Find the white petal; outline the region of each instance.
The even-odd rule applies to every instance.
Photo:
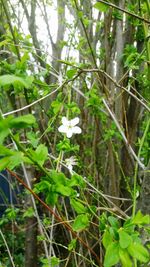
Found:
[[[71,138],[73,134],[72,128],[69,129],[68,128],[66,134],[68,138]]]
[[[72,172],[73,168],[73,166],[71,165],[69,165],[67,166],[70,172]]]
[[[72,127],[79,123],[79,118],[77,117],[73,119],[70,121],[70,124]]]
[[[72,132],[76,134],[80,134],[82,131],[80,127],[76,126],[72,128]]]
[[[64,125],[61,125],[58,129],[58,131],[63,133],[67,133],[68,129],[69,128]]]
[[[67,118],[66,117],[62,117],[62,124],[66,126],[70,125],[69,124],[69,122]]]

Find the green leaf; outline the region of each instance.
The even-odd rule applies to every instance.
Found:
[[[110,8],[109,7],[108,5],[103,3],[97,2],[98,3],[94,4],[94,8],[98,9],[100,12],[108,12],[106,11]]]
[[[34,191],[38,192],[36,193],[43,192],[45,190],[50,192],[51,190],[52,185],[51,184],[49,181],[44,180],[40,182],[35,185],[34,190]]]
[[[23,217],[24,218],[30,218],[34,216],[34,211],[33,207],[30,207],[24,212]]]
[[[110,267],[118,263],[119,261],[119,248],[118,243],[113,242],[113,243],[110,244],[107,248],[104,260],[104,267]]]
[[[34,124],[35,124],[36,121],[34,116],[31,114],[27,114],[29,115],[25,115],[14,118],[11,119],[9,123],[9,127],[12,128],[18,128],[16,129],[24,128],[28,127]]]
[[[0,146],[0,156],[9,156],[14,154],[14,151],[11,150],[1,145]]]
[[[49,259],[45,258],[47,259],[43,258],[41,259],[42,267],[51,267],[49,266],[54,267],[58,265],[59,265],[60,261],[59,258],[58,258],[54,256]],[[42,238],[41,240],[43,240]]]
[[[59,258],[53,256],[52,258],[51,256],[51,266],[53,267],[59,264],[60,262]]]
[[[0,159],[0,171],[1,171],[7,168],[10,162],[10,157],[6,157],[2,159]]]
[[[76,239],[72,239],[69,245],[68,246],[68,251],[70,251],[75,250],[76,246]]]
[[[65,186],[61,184],[56,183],[58,184],[52,186],[52,191],[55,192],[56,192],[64,196],[71,196],[73,192],[73,189],[69,187]]]
[[[51,170],[50,175],[51,178],[55,185],[56,184],[61,184],[66,185],[67,178],[66,177],[64,174],[65,173],[54,171],[56,170]]]
[[[73,77],[77,72],[77,70],[75,69],[71,69],[67,71],[66,74],[69,79],[73,78]]]
[[[103,237],[102,241],[103,245],[105,248],[106,250],[107,248],[113,241],[113,240],[112,236],[108,230],[106,230],[103,235]]]
[[[8,168],[12,170],[13,169],[17,166],[20,165],[20,164],[23,160],[23,153],[19,151],[18,152],[14,152],[13,155],[0,159],[0,171],[5,170],[3,169]]]
[[[9,126],[9,121],[10,121],[12,117],[9,117],[5,119],[0,119],[0,144],[4,144],[3,143],[5,139],[9,134],[10,133]]]
[[[31,81],[29,79],[20,77],[18,76],[12,75],[6,74],[8,75],[4,75],[0,76],[0,85],[2,86],[15,85],[15,83],[17,83],[26,88],[29,88],[31,84]]]
[[[47,158],[48,154],[48,150],[46,146],[42,144],[41,143],[33,153],[34,159],[35,160],[39,163],[37,164],[40,164],[42,167]]]
[[[68,182],[68,184],[70,187],[79,186],[82,188],[86,187],[85,186],[85,183],[82,177],[82,176],[79,175],[75,173],[71,176],[71,178]]]
[[[71,199],[70,202],[73,207],[78,214],[82,213],[86,213],[87,210],[85,206],[78,201],[74,199]]]
[[[112,227],[118,229],[119,228],[119,224],[118,220],[114,217],[113,216],[109,216],[108,219],[108,220]]]
[[[122,265],[122,267],[132,267],[132,262],[130,257],[126,249],[123,249],[119,248],[119,255]]]
[[[119,243],[121,248],[124,249],[126,248],[131,244],[132,240],[131,236],[122,229],[120,230],[119,231]]]
[[[20,165],[23,161],[23,153],[19,151],[13,153],[15,154],[9,157],[10,160],[9,163],[7,167],[11,170],[15,168],[16,166]]]
[[[142,224],[140,225],[145,224],[150,224],[150,216],[148,215],[143,215],[140,210],[139,210],[135,216],[132,220],[132,223],[138,225],[139,225]]]
[[[49,192],[51,193],[47,194],[46,201],[46,203],[52,206],[54,206],[57,202],[58,198],[58,194],[57,193]]]
[[[149,253],[146,248],[142,245],[138,243],[132,243],[127,249],[130,255],[134,258],[135,258],[141,262],[144,262],[145,263],[149,261],[150,257],[149,258]]]
[[[78,215],[75,220],[72,227],[74,231],[80,231],[88,227],[89,225],[89,218],[88,214],[83,214],[85,215],[81,214],[83,215]]]

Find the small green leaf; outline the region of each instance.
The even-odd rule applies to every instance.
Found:
[[[11,150],[1,145],[0,146],[0,156],[9,156],[14,154],[14,151]]]
[[[68,251],[70,251],[75,250],[76,246],[76,239],[72,239],[69,245],[68,246]]]
[[[77,70],[75,69],[71,69],[67,71],[66,74],[69,79],[72,79],[73,77],[77,72]]]
[[[56,193],[50,192],[49,194],[48,192],[46,199],[46,203],[52,206],[54,206],[57,202],[58,198],[58,194]]]
[[[108,220],[112,227],[118,229],[119,228],[119,224],[118,220],[114,217],[113,216],[109,216],[108,219]]]
[[[124,249],[126,248],[131,244],[132,240],[131,236],[122,229],[119,231],[119,243],[121,248]]]
[[[79,186],[82,188],[86,187],[85,186],[85,183],[82,177],[82,176],[79,175],[75,173],[71,176],[71,178],[68,182],[68,184],[70,187]]]
[[[119,255],[122,265],[122,267],[132,267],[132,262],[130,257],[126,249],[123,249],[119,248]]]
[[[107,248],[104,261],[104,267],[110,267],[118,263],[119,261],[119,248],[118,243],[117,243],[114,242],[110,244]]]
[[[138,243],[132,243],[127,249],[130,255],[134,258],[135,258],[141,262],[147,263],[145,262],[148,262],[150,260],[149,253],[146,248],[142,245]]]
[[[87,210],[85,206],[78,201],[74,199],[71,199],[70,202],[73,207],[78,214],[83,213],[85,213]]]
[[[102,241],[103,245],[105,248],[106,250],[107,248],[113,241],[113,240],[112,236],[108,230],[106,230],[103,235],[103,237]]]
[[[78,215],[75,220],[72,227],[74,231],[80,231],[88,227],[90,222],[89,223],[89,218],[88,214],[81,214],[83,215]]]
[[[10,157],[6,157],[2,159],[0,159],[0,171],[1,171],[7,168],[10,162]]]
[[[98,3],[94,4],[94,8],[98,9],[100,12],[108,12],[106,11],[110,8],[109,7],[108,5],[103,3],[97,2]]]
[[[46,146],[42,144],[41,143],[33,153],[34,159],[35,160],[36,160],[42,167],[47,158],[48,154],[48,150]]]
[[[17,166],[20,165],[20,164],[23,160],[23,153],[19,151],[15,152],[14,151],[13,155],[0,159],[0,171],[5,170],[3,169],[8,168],[12,170],[13,169]]]
[[[50,193],[52,185],[51,184],[49,181],[44,180],[36,184],[34,190],[36,190],[36,192],[39,192],[37,193],[42,192],[45,190],[49,191]]]
[[[56,183],[58,184],[52,186],[52,191],[55,192],[56,192],[64,196],[71,196],[73,192],[73,189],[69,187],[65,186],[61,184]]]
[[[139,210],[135,216],[132,220],[132,223],[138,225],[139,225],[142,224],[140,225],[145,224],[150,224],[150,216],[148,215],[143,215],[140,210]]]
[[[51,266],[53,267],[59,264],[60,262],[59,258],[53,256],[52,258],[51,256]]]
[[[67,179],[65,175],[63,174],[65,173],[54,171],[56,170],[51,170],[50,175],[51,178],[54,184],[61,184],[66,185],[67,181]]]
[[[4,144],[3,143],[5,139],[9,134],[10,133],[9,128],[9,121],[10,121],[12,117],[9,117],[5,119],[0,119],[0,144]]]
[[[59,265],[60,261],[59,258],[58,258],[54,256],[48,259],[46,258],[43,258],[41,259],[42,267],[51,267],[49,266],[54,267],[58,265]],[[39,240],[43,240],[43,236],[42,238]]]
[[[13,153],[15,154],[9,157],[10,161],[7,167],[8,168],[11,170],[15,168],[16,166],[20,165],[23,161],[23,153],[19,151]]]
[[[0,76],[0,85],[2,86],[15,85],[15,83],[17,83],[21,85],[22,87],[29,88],[31,84],[31,81],[29,79],[20,77],[18,76],[12,75],[6,74],[8,75],[4,75]]]
[[[21,128],[25,128],[30,126],[34,124],[35,124],[36,121],[34,116],[31,114],[27,114],[29,115],[25,115],[14,118],[11,119],[9,123],[9,127],[12,128],[16,128],[20,129]]]
[[[30,218],[34,216],[34,211],[33,207],[30,207],[24,212],[23,217],[24,218]]]

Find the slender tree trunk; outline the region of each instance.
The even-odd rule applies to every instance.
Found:
[[[34,215],[30,217],[27,217],[26,220],[26,227],[25,244],[25,267],[37,267],[37,220],[35,216]],[[33,175],[33,171],[31,168],[27,167],[26,170],[27,176],[30,184],[32,184]],[[33,204],[32,199],[30,195],[27,195],[26,200],[26,209],[33,207]]]

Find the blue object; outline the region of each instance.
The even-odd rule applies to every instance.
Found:
[[[13,177],[6,171],[2,171],[0,174],[0,216],[1,218],[4,212],[8,207],[13,207],[11,206],[18,205],[19,203],[17,197],[20,192],[21,192],[20,187],[15,185],[15,181]]]

